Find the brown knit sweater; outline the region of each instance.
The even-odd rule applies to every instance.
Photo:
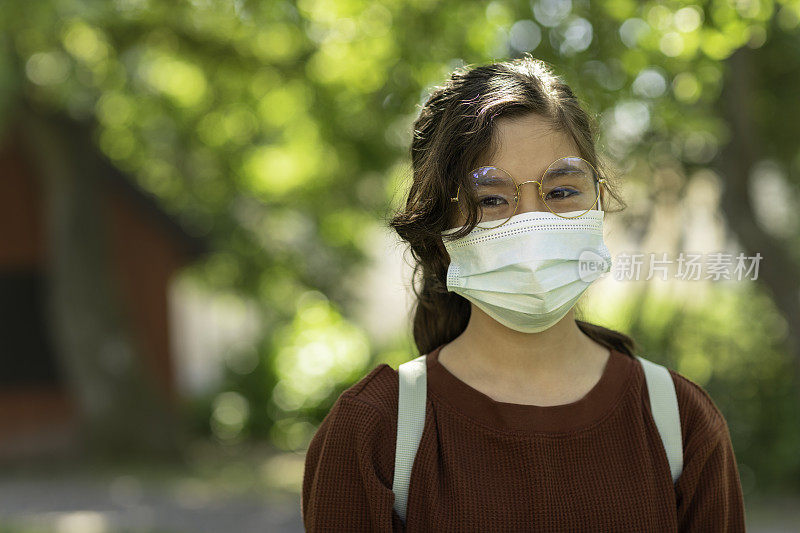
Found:
[[[306,456],[302,496],[303,520],[307,531],[434,531],[622,531],[651,532],[690,531],[715,532],[744,531],[744,508],[738,470],[725,419],[707,393],[692,381],[670,370],[675,383],[681,421],[684,452],[684,471],[674,486],[663,445],[651,415],[644,373],[636,359],[613,350],[599,382],[581,399],[569,404],[543,407],[495,401],[457,378],[438,362],[439,347],[427,355],[428,390],[425,426],[411,475],[406,526],[393,509],[393,484],[397,413],[398,375],[394,368],[382,363],[341,394],[313,437]]]

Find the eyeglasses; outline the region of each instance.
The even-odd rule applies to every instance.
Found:
[[[549,165],[539,180],[527,180],[518,184],[509,172],[497,166],[483,166],[469,172],[471,185],[479,206],[479,228],[489,229],[498,227],[505,223],[517,212],[520,188],[524,183],[536,183],[542,201],[550,212],[563,218],[578,218],[593,209],[598,202],[600,194],[600,184],[605,185],[606,179],[600,176],[592,164],[582,158],[574,156],[566,156],[558,159]],[[451,202],[458,202],[460,209],[464,215],[464,203],[459,201],[460,184],[456,196],[451,198]],[[572,216],[564,216],[564,213],[581,212]]]

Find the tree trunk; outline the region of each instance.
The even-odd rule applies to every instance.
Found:
[[[783,242],[762,230],[758,223],[751,200],[748,183],[753,169],[763,155],[753,108],[756,96],[753,84],[755,77],[753,65],[755,51],[746,47],[738,50],[727,59],[727,73],[721,101],[722,115],[730,126],[731,140],[720,153],[718,164],[723,180],[722,206],[727,222],[745,249],[746,255],[753,256],[758,251],[762,256],[758,279],[768,288],[777,307],[788,323],[787,347],[795,362],[796,383],[800,384],[800,274],[800,266]]]

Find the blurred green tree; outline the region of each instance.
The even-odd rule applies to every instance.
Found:
[[[657,205],[679,203],[695,169],[715,168],[721,174],[725,221],[748,253],[762,252],[761,281],[788,325],[785,342],[800,377],[800,266],[796,193],[800,178],[800,154],[795,143],[800,106],[794,90],[800,80],[800,2],[793,0],[661,2],[561,0],[470,2],[450,0],[326,0],[205,2],[51,0],[32,2],[4,0],[0,25],[0,120],[7,121],[24,108],[38,114],[53,110],[95,122],[99,148],[195,233],[207,239],[215,254],[195,272],[209,286],[254,297],[265,312],[264,360],[251,371],[262,377],[246,387],[270,387],[269,393],[249,394],[250,401],[269,403],[269,420],[253,423],[263,429],[288,415],[313,422],[352,374],[344,373],[307,403],[298,403],[287,377],[298,373],[279,356],[299,311],[294,302],[309,289],[318,290],[347,315],[351,297],[342,281],[365,256],[365,233],[398,203],[408,176],[406,153],[416,106],[455,67],[530,53],[556,65],[601,121],[604,152],[621,164],[620,173],[647,192],[640,205],[621,215],[644,235]],[[772,161],[773,172],[763,179],[763,161]],[[231,395],[226,405],[242,403]],[[359,359],[350,368],[364,368]]]

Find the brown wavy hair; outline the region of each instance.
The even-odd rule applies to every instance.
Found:
[[[412,286],[416,299],[413,309],[413,337],[421,355],[451,341],[463,332],[469,320],[471,309],[469,300],[448,290],[445,282],[449,259],[442,240],[441,232],[454,226],[458,214],[451,200],[460,184],[467,224],[447,238],[461,238],[471,231],[478,222],[478,205],[475,197],[462,193],[471,190],[467,182],[468,171],[479,166],[479,161],[489,159],[497,148],[494,122],[501,117],[513,118],[533,113],[547,120],[554,129],[570,136],[579,149],[579,155],[594,165],[608,181],[604,206],[613,198],[612,211],[622,210],[625,205],[615,188],[604,163],[599,160],[595,143],[598,131],[597,123],[584,109],[568,85],[554,73],[550,65],[527,54],[520,58],[475,67],[465,66],[455,69],[443,85],[435,87],[422,107],[413,125],[413,137],[410,149],[413,179],[405,204],[388,223],[409,246],[414,261]],[[608,348],[633,356],[636,349],[635,341],[623,333],[576,319],[577,326],[589,337]]]

